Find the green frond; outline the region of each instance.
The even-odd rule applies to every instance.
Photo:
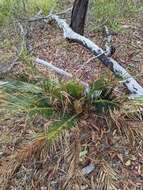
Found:
[[[50,98],[44,94],[44,92],[41,88],[37,86],[32,84],[19,81],[7,81],[0,86],[0,88],[2,92],[5,96],[5,98],[3,102],[0,106],[2,111],[7,113],[8,114],[14,114],[25,113],[29,115],[29,116],[33,116],[39,114],[48,117],[53,115],[54,111],[54,110],[50,103]]]
[[[68,130],[75,126],[76,122],[76,116],[78,115],[76,115],[71,117],[69,116],[65,116],[64,118],[57,120],[59,121],[52,122],[54,123],[50,125],[48,130],[47,133],[42,133],[38,135],[34,138],[32,142],[22,147],[13,154],[7,158],[8,159],[2,161],[1,165],[2,175],[2,181],[5,187],[7,186],[9,181],[17,169],[20,168],[22,163],[30,158],[35,156],[37,152],[40,153],[46,144],[50,145],[52,143],[57,140],[60,135],[62,135],[65,130]]]
[[[40,134],[39,133],[38,138],[41,137],[39,138],[43,137],[48,141],[46,142],[50,143],[54,141],[62,134],[67,130],[68,130],[75,126],[76,120],[77,115],[75,115],[71,117],[69,116],[65,116],[59,120],[55,121],[54,123],[50,125],[47,132],[45,133]]]
[[[39,87],[30,83],[28,83],[16,80],[12,80],[8,81],[4,81],[0,83],[0,90],[2,90],[8,93],[13,93],[11,94],[19,92],[24,93],[32,93],[36,94],[41,93],[43,92],[42,88]]]
[[[106,87],[107,81],[106,79],[101,77],[101,78],[97,80],[94,82],[93,83],[91,86],[91,89],[96,90],[101,90]]]
[[[62,91],[66,92],[67,93],[72,97],[74,98],[78,98],[82,96],[84,91],[84,88],[82,84],[81,84],[77,81],[72,80],[68,80],[68,82],[56,80],[55,79],[53,80],[47,80],[43,81],[43,86],[46,91],[58,97],[61,97]]]
[[[114,88],[115,85],[110,82],[110,81],[105,78],[100,78],[100,79],[94,82],[91,86],[91,88],[87,98],[89,102],[93,107],[94,105],[94,110],[99,113],[99,112],[108,111],[108,110],[116,108],[117,110],[119,107],[119,102],[114,94]]]
[[[100,100],[95,100],[91,103],[94,105],[95,109],[95,111],[99,113],[108,111],[109,110],[113,110],[119,108],[119,103],[117,101],[113,100],[99,99]]]
[[[83,85],[76,81],[70,80],[72,81],[68,81],[65,85],[65,89],[67,93],[71,96],[75,98],[78,98],[82,96],[84,91],[84,89]]]
[[[62,93],[61,93],[63,90],[63,86],[60,81],[56,80],[47,80],[45,81],[44,82],[44,87],[45,91],[53,97],[56,97],[57,99],[61,99],[61,97]]]

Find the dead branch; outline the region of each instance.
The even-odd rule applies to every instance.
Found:
[[[58,74],[69,79],[75,78],[74,77],[72,74],[65,71],[64,70],[57,67],[50,63],[48,63],[48,62],[38,58],[36,58],[35,62],[38,64],[43,65],[54,71]],[[83,81],[78,81],[84,86],[85,90],[86,95],[89,91],[89,84]]]
[[[36,60],[36,64],[37,63],[45,66],[54,71],[60,75],[61,75],[68,78],[72,78],[73,77],[72,74],[69,73],[57,67],[50,63],[48,63],[48,62],[38,58],[36,58],[35,62]]]
[[[39,21],[43,20],[47,22],[50,18],[53,11],[52,9],[50,13],[50,14],[46,16],[43,16],[41,11],[37,14],[29,19],[28,22],[32,22]],[[66,14],[73,9],[72,8],[72,7],[69,8],[61,12],[55,14],[58,15],[62,15]]]
[[[115,49],[112,45],[112,34],[109,30],[107,26],[104,26],[106,36],[107,40],[105,46],[106,55],[108,56],[112,56],[115,52]]]
[[[107,56],[103,49],[99,48],[96,44],[89,39],[81,35],[80,35],[73,31],[65,21],[64,19],[60,19],[57,15],[51,15],[51,20],[54,20],[63,31],[64,33],[64,37],[67,39],[71,39],[85,47],[91,52],[107,67],[113,72],[115,76],[120,78],[122,79],[122,83],[125,85],[132,95],[131,97],[133,98],[135,97],[142,96],[143,94],[143,89],[137,81],[127,72],[125,68],[124,69],[118,62],[111,58]]]

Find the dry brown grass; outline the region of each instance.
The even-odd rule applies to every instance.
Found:
[[[35,156],[36,154],[40,154],[41,151],[45,143],[45,137],[41,138],[40,138],[34,141],[30,144],[22,147],[22,148],[18,150],[10,156],[7,158],[1,161],[0,169],[1,171],[0,179],[0,183],[1,189],[7,189],[9,181],[12,178],[15,173],[19,168],[23,162],[32,156]]]

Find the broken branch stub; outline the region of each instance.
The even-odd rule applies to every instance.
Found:
[[[64,37],[68,39],[73,40],[86,48],[91,52],[107,67],[114,73],[114,75],[121,78],[124,85],[125,85],[132,95],[132,98],[136,97],[143,96],[143,89],[140,85],[126,70],[123,66],[121,66],[118,62],[111,58],[106,55],[102,48],[100,48],[93,42],[89,39],[73,31],[65,21],[64,19],[60,19],[57,15],[51,15],[51,19],[54,20],[63,31],[64,33]]]
[[[104,26],[105,31],[107,40],[105,46],[106,55],[108,56],[108,57],[113,55],[114,54],[116,50],[114,46],[112,46],[112,36],[110,31],[109,31],[107,26]]]

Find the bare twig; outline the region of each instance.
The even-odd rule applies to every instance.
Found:
[[[20,29],[21,42],[21,46],[19,52],[18,53],[18,57],[20,57],[20,56],[24,50],[25,49],[27,49],[26,44],[26,37],[27,31],[24,30],[23,25],[19,22],[18,21],[18,25]]]
[[[48,63],[48,62],[38,58],[36,58],[36,63],[43,65],[54,71],[59,74],[68,78],[72,78],[73,77],[72,74],[69,73],[57,67],[50,63]]]
[[[33,22],[42,20],[46,21],[47,19],[47,22],[50,18],[53,11],[54,10],[51,10],[49,15],[46,16],[36,15],[34,17],[30,18],[31,19],[27,22]],[[69,8],[61,12],[55,14],[58,15],[62,15],[67,13],[72,10],[72,7]]]
[[[104,26],[107,39],[105,46],[106,52],[107,57],[108,56],[112,55],[112,47],[113,49],[112,44],[112,36],[110,31],[109,31],[107,26]]]

